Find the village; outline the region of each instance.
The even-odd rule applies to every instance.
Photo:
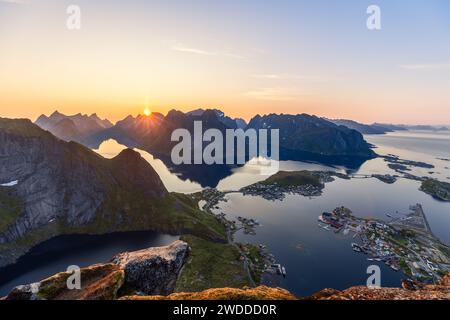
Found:
[[[319,227],[337,233],[341,232],[345,235],[351,235],[355,241],[350,245],[355,252],[368,255],[367,260],[382,262],[395,271],[401,271],[413,280],[431,283],[439,281],[450,269],[450,248],[442,243],[432,234],[421,205],[417,204],[410,207],[410,214],[395,218],[388,214],[389,222],[385,222],[375,219],[364,219],[353,216],[350,209],[343,207],[336,208],[331,213],[325,212],[319,216]]]
[[[250,186],[241,189],[240,191],[245,195],[260,196],[265,199],[271,201],[281,201],[285,198],[286,194],[296,194],[308,197],[320,196],[322,192],[322,188],[311,185],[291,185],[285,186],[279,185],[275,183],[271,184],[257,183]]]

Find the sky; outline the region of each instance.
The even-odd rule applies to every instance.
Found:
[[[378,122],[417,124],[450,124],[450,1],[444,0],[314,0],[214,0],[96,0],[0,0],[0,116],[35,118],[41,114],[49,114],[55,110],[68,114],[93,113],[116,122],[129,114],[138,115],[147,107],[154,111],[165,113],[172,109],[186,111],[198,108],[219,108],[231,116],[249,119],[256,114],[279,113],[306,113],[333,118],[347,118],[367,123]],[[374,4],[381,8],[381,30],[369,30],[366,25],[368,6]],[[66,25],[69,15],[66,11],[69,5],[78,5],[81,11],[81,30],[69,30]]]

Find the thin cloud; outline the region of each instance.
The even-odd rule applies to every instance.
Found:
[[[410,70],[439,70],[450,69],[450,63],[442,63],[440,64],[417,64],[405,65],[399,66],[403,69]]]
[[[214,52],[211,52],[195,48],[186,47],[184,46],[178,45],[172,47],[173,50],[181,52],[197,54],[202,55],[218,55]]]
[[[315,81],[320,81],[318,82],[326,81],[330,80],[330,78],[321,76],[301,75],[291,74],[254,74],[256,75],[252,75],[252,77],[261,79],[276,80],[294,80]]]
[[[172,50],[185,53],[195,54],[209,56],[224,56],[234,58],[240,58],[238,59],[244,58],[240,55],[228,52],[218,52],[210,51],[202,49],[184,46],[185,45],[174,45],[176,46],[172,46]]]

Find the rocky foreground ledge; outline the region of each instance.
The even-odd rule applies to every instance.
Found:
[[[178,240],[168,246],[146,249],[134,252],[127,252],[116,255],[109,263],[92,265],[81,269],[81,290],[69,290],[66,283],[71,274],[63,272],[36,283],[15,287],[3,300],[9,300],[165,300],[294,300],[299,299],[285,289],[261,286],[254,288],[220,288],[210,289],[199,292],[181,292],[173,293],[179,275],[191,250],[186,242]],[[423,285],[419,283],[404,283],[403,288],[392,288],[370,289],[366,287],[354,287],[341,291],[330,289],[325,289],[309,297],[300,300],[450,300],[450,274],[443,278],[441,283],[437,285]]]
[[[16,287],[3,299],[10,300],[113,300],[121,296],[128,294],[151,295],[166,295],[173,292],[178,275],[186,260],[190,249],[186,242],[178,240],[167,246],[150,248],[134,252],[127,252],[116,255],[110,263],[94,265],[81,269],[81,290],[68,290],[67,285],[67,280],[72,274],[65,272],[59,273],[51,277],[36,283]]]
[[[413,286],[409,286],[404,283],[402,288],[388,288],[372,289],[365,286],[357,286],[341,291],[330,289],[325,289],[305,299],[308,300],[450,300],[450,274],[449,274],[443,278],[440,284],[436,285],[422,285],[416,282]]]

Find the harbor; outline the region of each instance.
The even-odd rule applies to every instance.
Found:
[[[350,245],[354,252],[368,255],[367,260],[372,261],[382,262],[395,271],[401,271],[411,279],[424,282],[434,283],[440,280],[443,275],[450,271],[449,247],[440,242],[433,234],[420,204],[410,206],[410,213],[395,218],[390,214],[385,215],[391,219],[389,222],[373,219],[364,219],[355,217],[349,208],[339,207],[330,212],[324,212],[318,218],[320,227],[347,235],[351,233],[354,240]]]

